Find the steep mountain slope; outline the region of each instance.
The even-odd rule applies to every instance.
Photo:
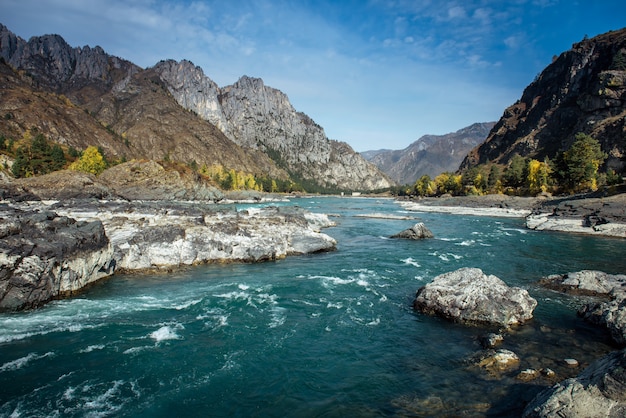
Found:
[[[243,76],[235,84],[220,88],[204,74],[202,70],[188,61],[177,62],[170,60],[158,63],[154,68],[179,104],[214,124],[226,135],[236,143],[244,147],[261,150],[272,158],[277,164],[297,177],[316,181],[325,187],[345,189],[376,189],[388,187],[393,183],[373,165],[369,163],[345,143],[329,140],[321,127],[305,114],[295,110],[283,92],[265,85],[261,79]]]
[[[623,171],[626,145],[626,29],[614,31],[574,44],[572,49],[563,53],[548,66],[524,91],[520,100],[508,108],[492,130],[485,142],[471,151],[460,167],[464,169],[489,161],[506,164],[515,153],[541,160],[545,157],[553,158],[558,152],[568,149],[578,132],[586,133],[597,139],[609,157],[606,164],[619,172]]]
[[[388,187],[392,182],[373,165],[366,162],[347,145],[327,139],[322,129],[304,114],[295,111],[283,93],[263,85],[262,80],[243,77],[235,85],[220,89],[197,68],[185,61],[179,64],[169,60],[145,70],[125,60],[108,55],[99,47],[71,48],[58,34],[30,38],[28,42],[18,37],[0,23],[0,57],[16,71],[4,66],[2,88],[6,97],[12,96],[13,106],[2,102],[2,109],[11,116],[0,124],[5,135],[19,136],[32,127],[48,135],[49,139],[82,149],[89,145],[100,145],[110,157],[163,159],[209,165],[220,164],[228,168],[284,179],[290,177],[333,188],[367,190]],[[27,111],[26,103],[42,102],[36,113]],[[45,102],[57,101],[51,107]]]
[[[426,135],[420,138],[403,150],[390,150],[368,151],[361,154],[400,184],[412,184],[420,177],[426,174],[432,178],[445,171],[456,171],[468,152],[484,141],[490,130],[494,126],[495,122],[477,123],[449,134],[443,135]]]
[[[0,62],[0,133],[8,138],[20,139],[28,130],[33,136],[38,131],[58,143],[78,149],[84,149],[89,145],[100,144],[108,156],[133,155],[118,137],[81,108],[73,104],[66,98],[51,92],[34,89],[32,85],[32,79],[21,75],[3,62]]]

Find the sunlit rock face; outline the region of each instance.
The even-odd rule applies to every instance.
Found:
[[[304,113],[296,111],[285,94],[279,90],[265,85],[262,79],[244,76],[232,85],[220,88],[198,67],[187,61],[176,62],[171,60],[161,62],[154,67],[177,102],[215,125],[229,138],[240,146],[259,150],[265,153],[281,167],[298,176],[326,187],[359,190],[371,190],[389,187],[394,183],[375,166],[368,162],[345,143],[328,139],[323,129]]]
[[[526,290],[506,285],[502,280],[493,275],[487,275],[477,268],[462,268],[458,270],[442,274],[434,278],[432,282],[419,289],[413,304],[415,309],[424,313],[436,315],[457,322],[473,324],[508,326],[520,324],[532,319],[537,302],[534,298],[530,297]]]

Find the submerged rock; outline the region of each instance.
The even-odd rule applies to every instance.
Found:
[[[502,280],[492,275],[487,275],[477,268],[462,268],[458,270],[437,276],[433,281],[418,290],[413,305],[416,310],[424,313],[437,315],[450,320],[466,323],[507,326],[519,324],[531,319],[533,311],[537,304],[536,300],[530,296],[526,290],[506,285]]]
[[[479,341],[482,347],[486,349],[492,349],[499,345],[504,341],[504,337],[500,334],[492,333],[487,334],[487,335],[479,337]]]
[[[523,416],[528,418],[535,417],[552,417],[556,416],[573,417],[621,417],[626,416],[626,350],[622,350],[611,353],[595,362],[583,371],[578,377],[566,380],[538,394],[525,409]]]
[[[520,359],[514,352],[504,349],[499,349],[497,350],[486,350],[475,355],[472,359],[473,364],[495,376],[518,369],[520,364]]]
[[[66,296],[99,279],[113,273],[115,266],[113,251],[101,222],[78,222],[50,211],[24,211],[4,205],[0,208],[0,311],[10,311],[35,307],[55,298]]]
[[[390,237],[393,238],[401,238],[414,240],[418,240],[428,238],[433,238],[434,236],[432,232],[422,223],[417,223],[413,226]]]

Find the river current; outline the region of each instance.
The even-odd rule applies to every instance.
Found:
[[[0,315],[0,416],[30,417],[101,416],[312,417],[367,416],[518,416],[526,403],[551,381],[542,378],[525,383],[514,377],[525,368],[551,368],[560,379],[576,375],[585,365],[613,349],[606,333],[589,326],[575,316],[581,301],[539,288],[535,282],[545,275],[590,269],[623,274],[626,270],[626,240],[525,230],[522,219],[497,218],[406,212],[391,199],[317,197],[296,199],[282,205],[298,205],[312,211],[330,214],[338,225],[323,231],[338,240],[337,251],[257,264],[218,264],[186,268],[170,273],[113,276],[96,284],[74,298],[53,302],[35,311]],[[522,359],[519,370],[493,377],[467,360],[481,349],[477,338],[493,330],[456,324],[415,313],[411,306],[416,290],[439,274],[463,267],[478,267],[512,285],[526,288],[539,302],[533,321],[508,333],[502,347],[516,352]],[[436,237],[421,241],[394,240],[387,237],[422,221]],[[572,370],[561,363],[564,358],[577,358],[581,367]],[[411,217],[403,220],[369,216],[375,215]]]

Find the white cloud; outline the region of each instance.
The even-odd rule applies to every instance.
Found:
[[[448,9],[447,14],[449,19],[463,19],[467,17],[465,10],[465,9],[459,6],[455,6]]]

